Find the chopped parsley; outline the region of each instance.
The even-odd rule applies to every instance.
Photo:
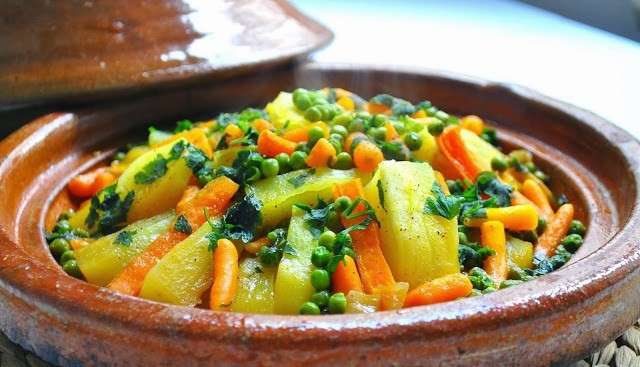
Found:
[[[308,169],[298,175],[289,178],[287,181],[289,183],[295,188],[301,187],[305,183],[315,174],[315,169]]]
[[[315,238],[319,237],[324,230],[327,224],[328,219],[330,214],[333,209],[333,204],[326,203],[324,200],[320,199],[319,198],[317,206],[313,208],[307,205],[301,204],[294,204],[294,206],[304,211],[305,213],[303,218],[307,227],[314,237]]]
[[[179,133],[185,131],[191,130],[193,128],[193,124],[190,120],[184,119],[186,120],[181,120],[176,123],[176,127],[174,131],[174,133]]]
[[[426,214],[438,215],[447,219],[453,219],[459,214],[463,203],[465,199],[463,197],[451,195],[445,195],[437,181],[434,181],[432,185],[432,189],[433,197],[426,198],[425,206],[423,212]]]
[[[491,172],[482,172],[477,176],[476,182],[479,191],[492,197],[495,197],[497,206],[502,207],[511,205],[511,195],[513,191],[512,187],[499,181],[495,173]]]
[[[478,290],[483,291],[489,288],[495,288],[495,285],[493,281],[488,275],[485,270],[479,267],[475,267],[468,273],[468,277],[472,284],[474,288]]]
[[[176,221],[174,225],[174,229],[178,232],[184,233],[187,234],[191,234],[192,232],[192,228],[189,222],[185,216],[183,215],[179,215],[176,220]]]
[[[136,231],[128,231],[124,230],[120,232],[119,232],[114,240],[114,244],[119,245],[125,246],[127,247],[131,245],[133,240],[133,237],[136,233]]]
[[[462,244],[460,243],[458,249],[458,256],[460,264],[466,269],[470,269],[476,267],[481,267],[486,257],[493,255],[495,255],[495,251],[487,247],[482,247],[475,243]]]
[[[372,103],[385,105],[391,109],[393,115],[397,116],[402,115],[409,115],[415,113],[416,109],[411,103],[405,100],[392,96],[388,94],[381,94],[377,95],[370,99],[371,104]]]
[[[85,221],[86,226],[91,229],[95,227],[94,234],[110,234],[122,227],[126,221],[127,214],[133,202],[135,194],[133,191],[126,194],[125,198],[121,198],[115,190],[116,186],[112,185],[97,193],[91,200],[89,212]]]
[[[168,163],[179,158],[185,149],[190,144],[179,141],[173,145],[169,153],[169,157],[166,158],[159,154],[151,161],[144,166],[140,171],[135,174],[134,178],[135,184],[149,184],[164,176],[168,170]]]

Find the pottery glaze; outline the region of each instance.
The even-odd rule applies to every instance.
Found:
[[[0,144],[0,203],[0,310],[0,329],[14,341],[50,362],[66,366],[102,364],[140,366],[201,366],[221,364],[298,365],[517,365],[540,366],[574,361],[616,337],[640,316],[640,250],[638,240],[640,220],[638,188],[640,177],[640,144],[627,133],[595,115],[522,88],[434,71],[339,65],[309,65],[296,69],[282,68],[266,73],[117,101],[89,109],[47,115],[23,127]],[[105,159],[106,152],[142,134],[150,122],[171,122],[184,117],[215,116],[215,111],[233,111],[248,105],[262,106],[280,91],[299,87],[316,88],[328,85],[345,88],[368,98],[379,93],[389,93],[416,102],[427,98],[443,110],[455,114],[476,114],[496,123],[501,141],[506,148],[521,146],[533,151],[537,164],[551,175],[553,192],[565,193],[577,208],[577,216],[586,222],[589,229],[585,242],[570,263],[555,272],[526,283],[483,296],[434,305],[371,314],[311,316],[249,315],[172,306],[121,295],[66,276],[50,255],[41,231],[50,205],[71,176]]]

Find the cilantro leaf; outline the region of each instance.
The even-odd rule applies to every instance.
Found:
[[[385,205],[385,201],[384,190],[382,186],[382,182],[383,181],[379,180],[378,181],[376,184],[378,193],[378,197],[380,202],[381,207],[385,210],[386,210]]]
[[[370,102],[377,104],[381,104],[388,107],[392,110],[392,114],[396,116],[403,115],[409,115],[415,112],[416,108],[409,102],[405,100],[392,96],[388,94],[381,94],[377,95],[370,99]]]
[[[460,212],[462,204],[465,198],[451,195],[447,196],[446,197],[438,183],[434,181],[431,190],[434,196],[426,199],[425,206],[423,212],[426,214],[438,215],[447,219],[454,219]]]
[[[191,121],[186,119],[178,121],[177,120],[175,131],[174,129],[174,133],[179,133],[183,131],[187,131],[192,129],[193,127],[193,125]]]
[[[315,174],[315,169],[308,169],[296,176],[290,178],[286,181],[289,183],[295,188],[301,187],[303,184]]]
[[[187,234],[191,234],[192,232],[192,228],[190,224],[185,216],[181,214],[181,215],[178,216],[174,225],[174,229],[179,232]]]
[[[489,248],[480,246],[475,243],[464,244],[460,243],[458,249],[458,256],[460,264],[466,269],[470,269],[476,267],[481,267],[485,258],[492,255],[495,255],[495,251]]]
[[[511,195],[513,191],[512,187],[499,181],[494,172],[482,172],[477,176],[476,182],[479,191],[488,195],[496,198],[496,205],[500,207],[510,206],[511,202]]]
[[[319,237],[322,232],[323,232],[329,217],[330,212],[333,210],[333,205],[327,203],[320,199],[316,207],[312,208],[306,205],[300,204],[294,204],[294,206],[306,212],[303,217],[303,218],[307,227],[315,238]]]
[[[133,237],[136,233],[136,231],[129,231],[123,230],[117,234],[115,239],[114,240],[114,244],[125,246],[127,247],[131,245],[133,238]]]
[[[98,193],[91,199],[89,212],[85,221],[85,223],[89,229],[96,227],[94,234],[108,234],[117,231],[126,221],[127,214],[133,202],[135,194],[132,190],[122,199],[115,190],[116,185],[111,185]]]
[[[166,174],[167,170],[167,160],[161,155],[157,155],[155,159],[146,164],[140,171],[135,174],[134,179],[136,184],[149,184],[155,181]]]
[[[485,270],[479,267],[475,267],[468,273],[468,277],[472,284],[474,288],[482,291],[488,288],[495,288],[495,285],[492,279],[488,275]]]
[[[343,254],[338,254],[340,255],[336,255],[332,256],[326,267],[326,270],[330,273],[334,273],[337,268],[337,267],[341,261],[342,261],[345,266],[346,264],[345,255]]]
[[[244,243],[248,243],[254,239],[257,228],[262,221],[261,208],[262,210],[262,203],[255,195],[252,191],[248,191],[243,198],[232,205],[228,210],[224,218],[225,230],[229,238],[236,240],[240,240]]]

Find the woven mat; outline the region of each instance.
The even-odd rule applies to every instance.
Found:
[[[640,367],[640,319],[633,327],[627,330],[624,334],[614,341],[610,343],[601,350],[591,355],[586,359],[573,363],[568,367],[605,367],[609,366],[622,367]],[[0,367],[54,367],[33,354],[14,344],[2,334],[0,332]]]

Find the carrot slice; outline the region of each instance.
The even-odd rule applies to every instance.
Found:
[[[481,225],[481,244],[485,247],[489,248],[495,251],[495,255],[488,256],[484,262],[484,268],[489,276],[498,284],[507,279],[508,273],[505,232],[504,225],[498,221],[487,221]]]
[[[391,141],[399,137],[399,135],[393,124],[389,121],[387,121],[385,125],[386,132],[385,135],[385,140],[387,141]]]
[[[359,142],[363,141],[368,140],[367,136],[364,133],[360,132],[353,132],[348,135],[345,141],[344,148],[344,150],[350,153],[353,151]]]
[[[340,292],[347,294],[353,290],[363,292],[363,286],[355,262],[348,254],[337,266],[335,271],[332,275],[333,292]]]
[[[432,304],[450,301],[467,296],[472,292],[473,287],[467,276],[459,273],[454,273],[428,281],[410,291],[405,298],[404,307],[409,307]]]
[[[221,176],[209,182],[200,192],[195,192],[193,186],[187,189],[177,207],[178,214],[184,215],[194,230],[205,222],[204,211],[206,207],[208,215],[215,216],[223,214],[228,207],[239,186],[234,182],[225,176]],[[117,277],[112,280],[108,287],[124,294],[137,295],[141,288],[146,274],[177,244],[189,235],[172,229],[155,240],[139,255],[130,262]]]
[[[355,259],[364,290],[370,295],[375,289],[395,285],[395,280],[381,249],[380,244],[380,234],[378,223],[373,222],[368,225],[366,229],[352,231],[350,234],[352,238],[354,251],[356,255]],[[360,179],[356,179],[334,185],[334,197],[346,196],[352,199],[365,197]],[[363,217],[349,219],[341,217],[342,224],[346,227],[359,223],[365,218]],[[363,205],[354,210],[355,213],[364,209]]]
[[[266,237],[262,237],[260,238],[255,240],[245,245],[244,246],[244,250],[252,254],[257,254],[260,249],[264,246],[268,245],[271,241]]]
[[[373,103],[369,102],[367,106],[369,114],[383,114],[390,115],[391,113],[391,109],[387,106],[383,104]]]
[[[453,168],[453,171],[457,173],[458,178],[467,179],[473,181],[475,181],[476,176],[481,172],[481,170],[472,159],[461,138],[460,134],[461,126],[448,126],[437,139],[438,146],[448,164]]]
[[[264,130],[273,130],[274,126],[268,121],[263,119],[257,119],[252,122],[253,126],[259,133],[263,131]]]
[[[94,185],[96,179],[101,173],[106,172],[107,167],[98,167],[88,172],[76,176],[71,179],[68,184],[67,187],[70,193],[74,196],[78,198],[88,198],[93,196],[100,190],[95,190],[97,186]]]
[[[241,138],[244,134],[241,128],[234,124],[231,124],[227,125],[224,131],[226,136],[226,142],[229,143],[234,140],[237,139]]]
[[[114,183],[117,177],[108,170],[104,170],[97,175],[93,183],[92,188],[94,194],[107,187]]]
[[[302,127],[291,129],[283,133],[282,137],[290,141],[297,142],[304,142],[309,140],[309,132],[312,128],[316,127],[320,127],[323,131],[325,139],[329,137],[329,129],[327,125],[323,122],[318,122],[306,125]]]
[[[325,138],[320,138],[316,143],[311,150],[306,160],[306,164],[310,167],[318,168],[319,167],[325,167],[330,165],[336,157],[336,151],[333,145]]]
[[[296,147],[296,143],[283,138],[277,135],[273,132],[269,130],[263,130],[260,134],[257,141],[258,147],[258,152],[266,156],[270,157],[274,157],[278,154],[285,153],[289,155],[293,153]]]
[[[206,133],[206,128],[199,127],[195,128],[175,134],[165,140],[154,146],[155,147],[163,146],[171,143],[177,140],[184,138],[191,144],[203,151],[207,157],[211,158],[213,155],[213,151],[210,144],[209,139]]]
[[[371,172],[375,170],[380,162],[384,161],[384,157],[382,151],[374,144],[368,141],[363,141],[357,145],[353,153],[353,157],[354,165],[360,170],[366,172]]]
[[[556,249],[560,242],[567,234],[574,216],[574,206],[568,203],[561,206],[548,223],[544,233],[539,238],[536,247],[536,256],[541,257],[549,257],[554,255]]]
[[[227,239],[219,239],[213,257],[214,268],[213,277],[213,284],[211,288],[210,299],[210,308],[213,310],[223,310],[228,309],[235,297],[237,288],[239,267],[238,253],[234,244]]]
[[[521,190],[522,194],[534,203],[540,210],[546,220],[552,217],[554,213],[549,201],[546,195],[543,190],[538,184],[538,183],[531,179],[526,179],[522,185]]]

